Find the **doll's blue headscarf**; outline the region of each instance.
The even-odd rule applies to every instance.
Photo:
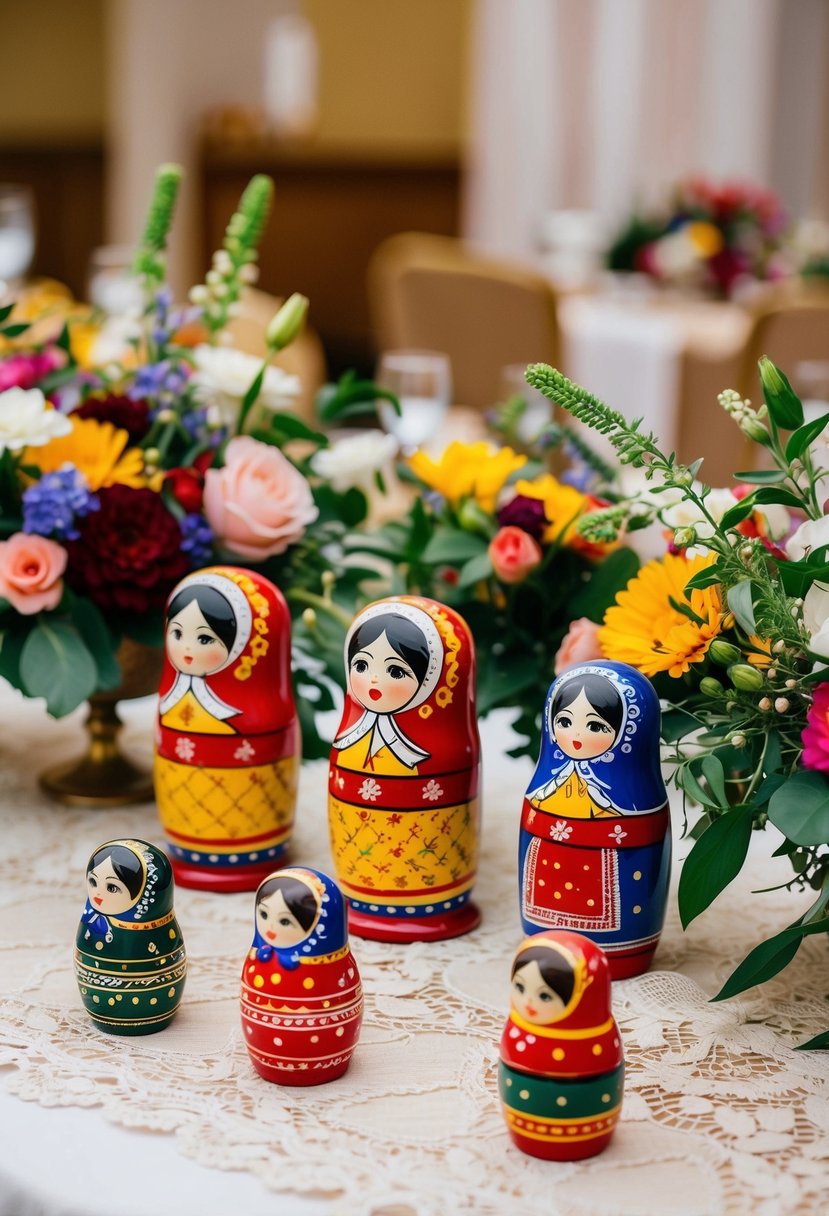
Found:
[[[548,691],[539,760],[527,791],[527,798],[546,796],[565,775],[565,770],[576,771],[588,785],[600,790],[600,803],[609,805],[624,814],[642,814],[662,809],[668,800],[661,770],[659,744],[661,718],[658,698],[649,680],[634,668],[619,662],[598,660],[571,667],[558,676]],[[600,676],[612,683],[622,701],[623,717],[615,742],[604,754],[589,760],[579,761],[565,755],[553,737],[553,702],[561,687],[585,676]]]
[[[269,875],[260,886],[274,878],[284,875],[305,882],[317,891],[321,901],[319,916],[308,932],[307,936],[298,943],[288,948],[272,947],[260,933],[256,916],[253,946],[256,950],[259,961],[269,962],[275,955],[280,967],[285,970],[296,970],[302,958],[317,958],[334,953],[346,945],[348,939],[345,901],[336,883],[324,873],[307,867],[287,867]]]

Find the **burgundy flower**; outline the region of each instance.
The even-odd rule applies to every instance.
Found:
[[[521,495],[517,495],[498,511],[497,517],[500,527],[515,526],[526,532],[536,540],[540,541],[547,526],[548,522],[545,515],[543,501]]]
[[[137,446],[150,428],[149,405],[146,400],[132,400],[125,396],[111,394],[104,396],[91,396],[74,411],[74,415],[84,419],[92,418],[102,422],[108,421],[118,428],[128,431],[129,436],[129,446]]]
[[[141,614],[160,610],[170,590],[189,569],[188,557],[181,550],[182,534],[178,523],[165,507],[160,496],[148,489],[137,489],[118,484],[99,490],[100,509],[80,521],[80,538],[65,545],[69,555],[66,579],[74,590],[87,596],[102,609]]]

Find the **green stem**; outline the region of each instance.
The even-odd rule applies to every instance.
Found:
[[[303,604],[325,614],[342,625],[345,629],[349,628],[352,622],[352,615],[346,612],[330,600],[301,588],[291,588],[285,592],[286,598],[290,601]]]

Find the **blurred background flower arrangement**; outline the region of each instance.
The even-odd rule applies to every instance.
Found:
[[[587,543],[612,545],[628,534],[644,528],[664,533],[664,553],[640,567],[588,638],[580,636],[581,657],[610,657],[632,664],[652,679],[664,702],[663,731],[678,789],[702,811],[686,831],[694,843],[679,876],[679,909],[684,926],[710,905],[745,865],[752,831],[770,824],[782,835],[776,854],[789,857],[795,875],[783,885],[809,893],[809,904],[790,926],[755,947],[721,988],[719,1000],[773,977],[791,960],[805,936],[829,930],[829,481],[828,414],[805,422],[802,405],[783,372],[764,356],[759,366],[764,403],[757,409],[733,391],[722,392],[719,402],[743,433],[746,469],[735,473],[736,489],[714,489],[696,479],[702,460],[687,467],[661,451],[656,439],[548,366],[537,364],[527,370],[528,382],[610,442],[623,463],[642,479],[636,491],[580,517],[575,528]],[[806,1046],[829,1045],[829,1030]]]
[[[308,301],[298,294],[286,301],[268,325],[264,361],[222,343],[245,286],[256,279],[256,246],[271,202],[272,182],[262,175],[250,181],[203,284],[192,289],[188,307],[174,308],[165,280],[165,250],[181,176],[175,165],[159,169],[143,238],[133,266],[143,300],[139,316],[114,330],[101,316],[48,287],[0,313],[0,674],[27,696],[45,696],[49,712],[61,717],[96,692],[116,690],[122,680],[117,655],[123,638],[160,648],[163,635],[163,605],[175,583],[192,569],[216,562],[252,565],[297,595],[332,567],[345,532],[366,517],[366,496],[351,484],[340,490],[313,472],[313,457],[328,446],[328,439],[300,420],[291,408],[299,389],[298,380],[270,363],[303,327]],[[300,709],[312,749],[315,741],[312,702],[331,703],[329,687],[315,678],[319,666],[309,657],[302,666]],[[358,577],[344,569],[339,584],[353,595]],[[292,600],[296,616],[306,606]]]
[[[642,274],[659,284],[729,298],[764,282],[777,281],[796,274],[816,275],[825,273],[829,258],[829,243],[824,225],[793,225],[778,197],[771,191],[747,183],[727,182],[719,185],[700,177],[679,183],[666,207],[634,213],[613,241],[606,258],[609,270]]]

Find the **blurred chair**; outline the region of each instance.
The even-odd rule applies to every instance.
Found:
[[[306,422],[315,422],[316,418],[314,402],[318,391],[326,379],[326,363],[322,344],[316,332],[307,324],[297,339],[274,359],[274,365],[299,377],[301,387],[295,410]],[[265,329],[284,300],[257,289],[247,288],[242,296],[239,315],[227,326],[234,346],[246,353],[259,357],[265,356]]]
[[[478,408],[490,406],[500,398],[503,372],[509,364],[544,361],[555,365],[559,357],[559,340],[554,291],[546,279],[530,270],[473,253],[459,239],[412,232],[389,237],[376,248],[368,268],[368,295],[374,338],[378,351],[410,348],[443,351],[451,357],[454,402]]]
[[[786,375],[797,392],[802,392],[803,386],[798,384],[798,365],[808,362],[829,362],[829,283],[798,283],[793,286],[785,286],[759,306],[753,315],[752,324],[743,353],[739,391],[758,405],[762,399],[757,368],[759,358],[766,354]]]

